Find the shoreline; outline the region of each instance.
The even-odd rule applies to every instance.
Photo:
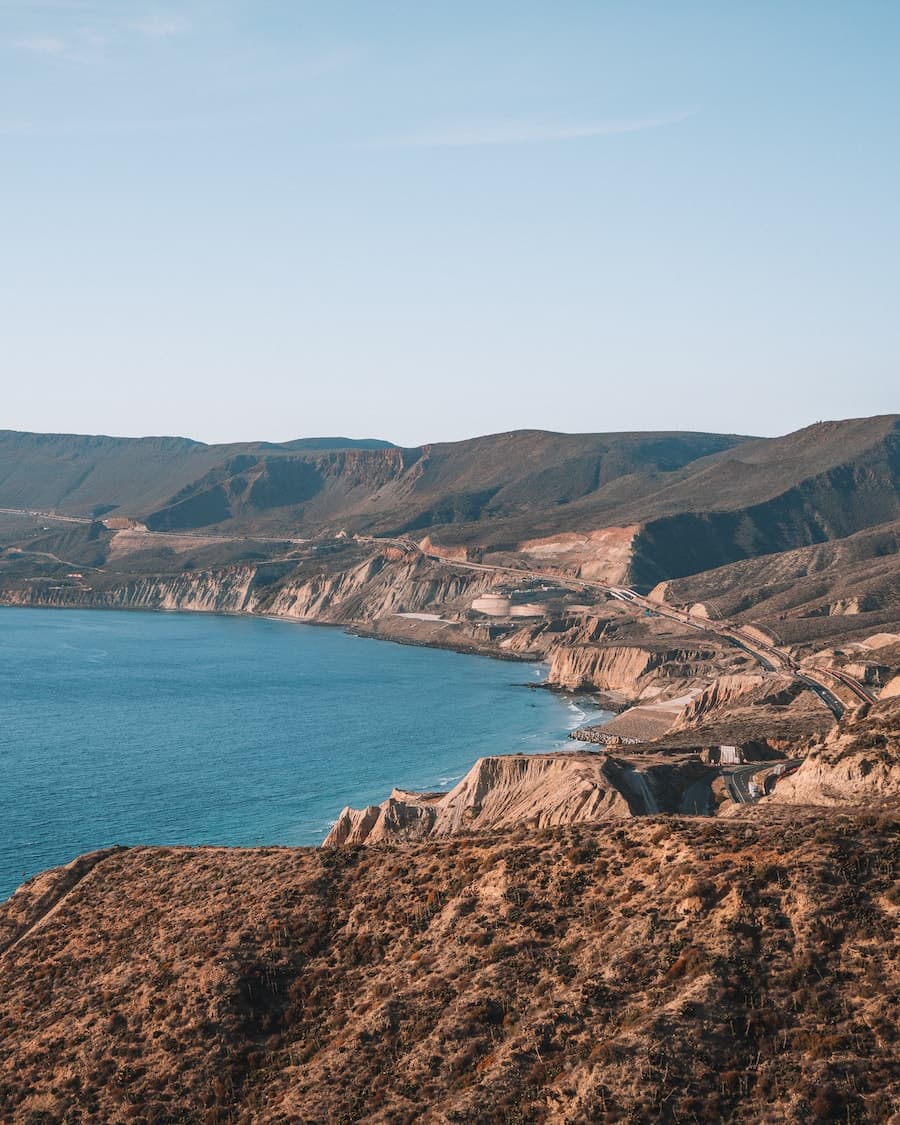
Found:
[[[574,712],[569,709],[570,702],[580,699],[594,706],[594,699],[584,692],[554,691],[563,706],[553,724],[557,729],[545,738],[540,737],[543,727],[528,715],[523,720],[524,729],[534,732],[535,744],[524,749],[516,743],[514,736],[505,735],[494,741],[494,749],[489,749],[490,736],[484,746],[465,760],[454,772],[462,776],[475,765],[478,758],[489,752],[507,755],[557,752],[571,754],[583,751],[584,747],[568,740],[571,732],[579,727],[604,721],[607,715]],[[48,605],[12,605],[0,603],[0,629],[3,610],[65,610],[78,612],[86,608],[116,613],[126,608],[133,613],[187,615],[230,618],[246,618],[301,625],[316,625],[338,630],[347,636],[359,636],[367,640],[395,640],[383,633],[355,627],[349,623],[314,621],[276,614],[261,614],[249,612],[224,612],[208,610],[135,607]],[[404,638],[397,638],[396,643],[416,647],[456,652],[464,656],[494,657],[518,664],[529,664],[545,678],[548,662],[521,654],[496,654],[472,647],[467,649],[446,644],[433,645]],[[290,844],[274,836],[261,838],[256,847],[319,847],[345,806],[354,799],[334,792],[335,803],[315,839],[305,844]],[[533,683],[523,682],[520,677],[510,677],[509,687],[530,688],[542,686],[542,682]],[[248,847],[246,842],[231,844],[218,843],[213,839],[204,845],[211,847]],[[398,776],[391,774],[384,779],[385,795],[398,781]],[[450,791],[459,779],[455,777],[439,790]],[[187,835],[176,846],[197,846],[189,843],[191,837]],[[429,751],[428,757],[436,772],[441,764],[439,760],[433,760]],[[376,788],[380,788],[380,783],[373,779]],[[528,707],[524,700],[519,706]]]
[[[248,611],[173,609],[160,607],[47,605],[13,605],[0,601],[0,613],[6,609],[59,611],[118,612],[233,618],[247,618],[319,628],[340,630],[347,635],[411,647],[453,652],[465,656],[471,656],[512,663],[538,665],[545,669],[549,668],[549,662],[536,653],[514,653],[480,648],[474,645],[446,643],[389,635],[370,628],[361,623],[324,621],[276,614],[261,614]],[[522,682],[511,685],[530,690],[540,690],[572,700],[580,698],[589,699],[597,705],[597,709],[611,718],[628,707],[628,703],[618,702],[598,691],[593,693],[583,690],[576,690],[542,680],[537,682]],[[598,725],[594,719],[569,729],[569,736],[581,726]]]
[[[473,645],[446,643],[393,635],[376,630],[362,622],[323,621],[319,619],[296,617],[288,615],[215,609],[211,610],[124,605],[34,604],[9,603],[0,599],[0,612],[7,609],[15,610],[109,612],[204,616],[230,618],[251,618],[325,629],[340,629],[348,635],[407,646],[455,652],[463,655],[478,656],[515,663],[548,664],[539,653],[514,653],[483,648]],[[567,688],[546,685],[547,689],[565,694],[587,694],[570,692]],[[546,686],[539,684],[523,684],[527,687]]]

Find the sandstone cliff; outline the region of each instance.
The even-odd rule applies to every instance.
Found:
[[[194,611],[228,613],[253,613],[329,623],[367,624],[399,612],[437,611],[448,605],[463,604],[491,585],[491,576],[472,571],[453,571],[421,556],[403,554],[389,548],[365,552],[340,566],[290,562],[227,566],[215,569],[130,579],[89,588],[38,581],[2,591],[3,604]]]
[[[456,836],[460,834],[518,828],[538,829],[558,825],[587,823],[667,812],[711,812],[710,786],[716,771],[693,759],[671,762],[652,757],[637,760],[620,755],[569,752],[543,755],[494,756],[480,759],[450,792],[417,794],[395,789],[384,803],[359,810],[344,808],[324,842],[325,847]]]
[[[775,803],[835,806],[858,803],[890,801],[895,804],[900,803],[900,698],[890,698],[871,707],[848,713],[819,746],[810,751],[799,770],[778,783],[772,799]]]
[[[766,681],[762,675],[745,675],[723,675],[717,678],[690,701],[683,709],[672,729],[676,731],[692,727],[714,714],[728,709],[738,703]]]
[[[621,646],[613,644],[600,647],[596,645],[567,645],[554,650],[550,662],[549,683],[570,690],[598,689],[602,691],[617,691],[635,695],[652,680],[688,678],[709,672],[709,663],[717,654],[713,648],[653,648],[636,645]]]
[[[193,571],[185,574],[135,578],[108,589],[53,585],[35,582],[23,588],[6,589],[2,593],[2,604],[90,608],[172,610],[225,613],[252,612],[254,601],[253,589],[257,576],[257,567],[237,566],[211,571]]]
[[[325,840],[324,846],[378,842],[385,839],[418,839],[426,836],[445,837],[465,831],[492,830],[521,825],[540,827],[630,815],[628,805],[610,779],[607,762],[602,756],[582,757],[552,755],[486,757],[479,760],[455,788],[443,795],[418,795],[395,790],[383,805],[362,810],[344,809]]]

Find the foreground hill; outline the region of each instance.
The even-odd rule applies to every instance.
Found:
[[[321,536],[341,531],[425,539],[447,550],[479,547],[493,553],[513,551],[646,586],[745,559],[840,539],[900,518],[900,417],[884,417],[820,424],[776,440],[697,433],[560,434],[524,431],[410,449],[339,439],[310,439],[307,444],[210,446],[169,438],[134,440],[6,433],[0,436],[0,507],[131,518],[158,532],[210,531],[277,536]]]
[[[900,1107],[897,928],[898,822],[890,817],[847,815],[761,819],[725,822],[666,818],[373,849],[137,849],[100,854],[33,880],[0,909],[0,1119],[13,1121],[296,1122],[832,1121],[889,1122]]]

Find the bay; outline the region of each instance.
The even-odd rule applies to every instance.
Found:
[[[522,687],[543,677],[542,667],[361,638],[337,630],[261,618],[186,614],[0,608],[0,900],[32,874],[108,844],[318,845],[342,807],[380,803],[395,785],[416,790],[450,788],[481,755],[569,748],[568,731],[583,722],[600,720],[607,715],[590,703]]]

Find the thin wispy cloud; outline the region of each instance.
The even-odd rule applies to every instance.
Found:
[[[512,121],[465,125],[456,127],[437,129],[419,134],[376,142],[376,147],[400,148],[463,147],[498,145],[531,145],[640,132],[678,123],[693,115],[687,112],[681,115],[653,118],[580,122],[554,122]]]
[[[66,21],[68,26],[57,31],[55,27],[48,33],[29,34],[6,40],[6,46],[37,58],[60,59],[73,64],[91,65],[106,62],[111,52],[119,55],[127,49],[129,39],[136,41],[140,39],[162,41],[186,34],[191,30],[190,20],[178,15],[155,13],[130,23],[123,23],[108,12],[100,13],[91,5],[73,5],[60,5],[59,10],[84,18],[84,22]],[[0,12],[4,3],[0,0]]]
[[[12,41],[9,45],[15,49],[29,54],[34,58],[48,60],[59,60],[68,65],[89,66],[102,62],[112,41],[110,35],[91,26],[75,28],[65,38],[59,34],[25,36]]]
[[[68,46],[63,39],[53,36],[32,36],[13,40],[11,44],[15,49],[45,56],[59,56],[65,54]]]
[[[188,20],[180,16],[158,15],[153,15],[132,24],[132,28],[148,38],[159,39],[171,38],[185,34],[190,30],[191,25]]]

